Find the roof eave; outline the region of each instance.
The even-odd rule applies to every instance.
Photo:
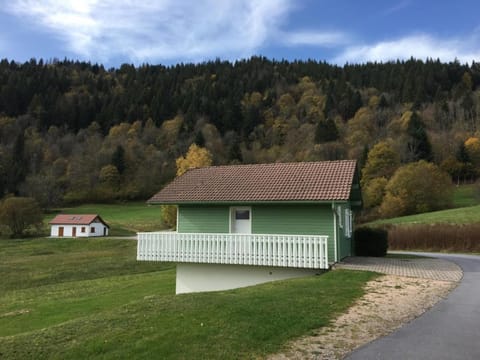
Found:
[[[349,202],[349,199],[330,199],[326,200],[244,200],[212,201],[208,200],[196,201],[163,201],[151,200],[147,201],[148,204],[155,205],[218,205],[241,204],[317,204],[322,203],[329,204],[333,202]]]

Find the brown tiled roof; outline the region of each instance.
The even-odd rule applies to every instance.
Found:
[[[353,160],[338,161],[283,163],[219,166],[191,169],[181,176],[175,179],[149,200],[150,203],[169,203],[212,202],[251,202],[274,201],[314,201],[345,200],[349,199],[357,163]]]
[[[49,222],[49,224],[56,225],[89,225],[97,219],[108,227],[108,225],[103,221],[99,215],[95,214],[59,214]]]

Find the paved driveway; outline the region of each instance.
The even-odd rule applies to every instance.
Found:
[[[350,354],[346,359],[360,359],[364,360],[373,359],[399,359],[403,360],[412,359],[480,359],[480,256],[466,255],[449,255],[432,253],[428,254],[422,253],[421,255],[428,255],[454,262],[463,269],[464,274],[460,284],[446,299],[439,302],[432,309],[413,321],[389,335],[364,346]]]
[[[417,258],[407,259],[376,257],[348,257],[340,263],[334,264],[335,268],[339,268],[355,270],[367,270],[387,274],[400,276],[415,277],[444,281],[452,281],[457,282],[461,280],[463,275],[462,269],[455,263],[441,259],[435,258]]]

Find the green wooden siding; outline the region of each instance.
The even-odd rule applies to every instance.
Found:
[[[328,246],[328,256],[330,262],[336,261],[335,257],[334,226],[334,214],[331,204],[269,204],[267,205],[252,205],[252,233],[261,234],[282,234],[325,235],[329,237]],[[178,231],[190,233],[228,233],[230,229],[230,206],[226,205],[179,205]],[[340,259],[350,255],[351,247],[350,239],[345,237],[345,208],[350,204],[337,204],[341,209],[341,225],[338,216],[336,221],[338,245],[337,251]]]
[[[195,233],[229,233],[229,206],[213,206],[191,205],[179,205],[178,222],[178,232]]]
[[[334,247],[333,214],[331,204],[313,205],[297,205],[280,204],[276,205],[256,205],[252,207],[252,233],[279,234],[325,235],[329,236],[328,249],[329,262],[334,260]]]

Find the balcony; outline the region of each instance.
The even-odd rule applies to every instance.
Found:
[[[312,269],[329,269],[327,245],[328,236],[308,235],[251,234],[209,233],[145,232],[147,233],[138,233],[137,260],[144,261],[154,261],[188,263],[252,265]]]

